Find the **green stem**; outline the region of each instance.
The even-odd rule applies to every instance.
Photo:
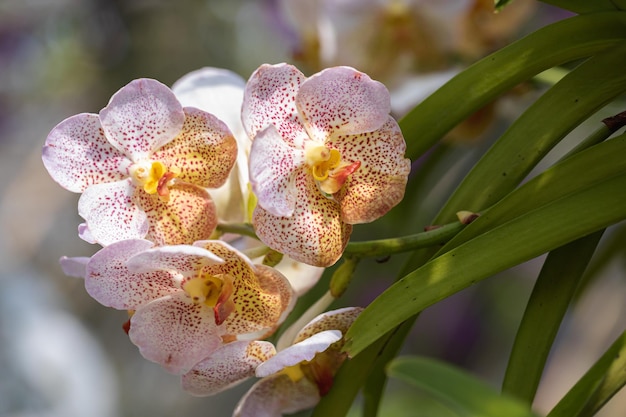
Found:
[[[259,239],[258,238],[255,233],[254,229],[251,224],[247,223],[221,223],[217,225],[217,230],[222,233],[230,233],[245,236],[251,237],[255,239]]]
[[[535,396],[547,357],[562,320],[573,297],[577,286],[592,256],[603,233],[603,230],[573,242],[550,252],[540,273],[523,316],[510,357],[503,384],[503,392],[513,395],[531,405]]]
[[[343,254],[364,257],[375,257],[389,255],[442,244],[446,242],[462,230],[466,226],[459,222],[453,222],[428,231],[403,237],[368,241],[358,242],[349,242]]]

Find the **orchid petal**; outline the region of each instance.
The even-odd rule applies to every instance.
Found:
[[[361,161],[361,167],[351,175],[349,186],[341,189],[334,197],[340,203],[342,212],[342,220],[350,224],[365,223],[373,221],[385,214],[392,208],[401,201],[404,195],[410,169],[410,160],[404,157],[406,145],[399,127],[393,118],[388,116],[387,122],[378,130],[358,135],[340,136],[329,145],[340,151],[346,161]]]
[[[323,196],[317,187],[313,178],[306,171],[301,170],[296,177],[297,196],[295,209],[292,217],[277,217],[258,205],[255,209],[252,220],[257,236],[267,245],[273,249],[285,254],[296,260],[311,265],[325,267],[333,265],[341,256],[349,239],[353,226],[342,222],[337,203]]]
[[[339,134],[355,134],[373,131],[380,128],[387,120],[390,110],[390,98],[389,93],[385,86],[379,82],[373,80],[365,74],[349,67],[332,67],[324,70],[310,77],[301,85],[296,97],[296,105],[303,118],[303,123],[312,139],[322,141]]]
[[[157,194],[151,195],[138,188],[135,193],[134,201],[146,214],[150,227],[145,238],[153,241],[158,245],[190,244],[195,241],[209,238],[217,226],[217,218],[214,204],[206,190],[195,185],[184,183],[177,183],[169,188],[169,202],[163,202]]]
[[[73,192],[82,192],[91,185],[101,183],[119,181],[127,176],[127,170],[131,163],[128,158],[109,143],[103,132],[97,114],[82,113],[68,118],[57,125],[49,134],[43,148],[42,157],[44,165],[53,179],[63,187]]]
[[[184,390],[195,396],[204,396],[213,395],[235,386],[249,378],[254,376],[256,367],[276,353],[274,346],[270,342],[260,341],[236,341],[222,346],[207,358],[195,365],[192,370],[181,377],[182,386]]]
[[[354,321],[362,311],[364,309],[360,307],[347,307],[323,313],[312,320],[298,333],[294,339],[294,343],[298,343],[311,337],[314,335],[326,330],[331,329],[339,330],[340,332],[345,334]]]
[[[189,245],[177,245],[173,246],[166,246],[153,248],[139,253],[128,260],[127,265],[130,271],[136,273],[173,270],[186,277],[196,275],[201,268],[209,264],[222,263],[222,260],[209,251],[200,247]]]
[[[285,256],[275,268],[286,277],[295,293],[298,297],[304,294],[316,284],[325,270],[326,268],[314,266],[299,262],[287,256]]]
[[[159,363],[169,372],[179,374],[187,372],[197,363],[208,356],[222,344],[218,329],[215,323],[212,309],[203,304],[195,304],[182,290],[162,297],[140,307],[131,318],[131,324],[129,334],[130,340],[139,347],[141,353],[146,359]]]
[[[324,330],[309,337],[279,352],[271,358],[264,362],[256,368],[256,377],[264,377],[275,374],[288,367],[296,365],[304,361],[310,361],[314,358],[316,354],[326,350],[334,343],[338,341],[342,338],[342,332],[338,330]]]
[[[78,232],[79,238],[80,238],[88,243],[93,244],[94,244],[98,243],[93,236],[86,223],[82,223],[78,225]]]
[[[130,179],[120,181],[93,185],[86,189],[81,196],[78,203],[78,214],[85,219],[89,232],[89,236],[98,243],[105,246],[117,241],[128,239],[140,239],[146,236],[149,226],[146,215],[133,201],[133,194],[136,190]]]
[[[295,176],[298,168],[303,167],[304,157],[304,151],[294,149],[285,142],[274,126],[271,125],[258,133],[251,149],[249,171],[252,188],[258,200],[259,205],[275,216],[288,217],[292,215],[296,204]]]
[[[79,278],[86,278],[86,266],[90,259],[90,257],[68,257],[64,256],[60,258],[59,262],[61,266],[64,273],[69,276]]]
[[[99,115],[102,127],[111,144],[135,162],[149,157],[152,152],[169,142],[179,134],[185,118],[182,107],[170,89],[158,81],[151,79],[138,79],[132,81],[114,94],[105,108],[101,110]]]
[[[175,168],[181,171],[177,177],[182,181],[208,188],[216,188],[224,184],[236,160],[237,154],[237,143],[227,126],[213,115],[192,107],[184,107],[185,117],[185,122],[179,135],[154,153],[153,158],[162,162],[171,169]]]
[[[295,103],[297,91],[306,78],[298,69],[291,65],[283,64],[272,65],[264,64],[252,74],[246,85],[242,110],[242,121],[247,133],[250,138],[254,139],[258,132],[264,129],[269,125],[274,125],[279,133],[290,146],[301,147],[306,136],[306,132],[300,122]]]
[[[172,286],[174,275],[167,272],[133,273],[126,267],[126,262],[134,255],[151,248],[154,244],[150,241],[136,239],[138,240],[127,240],[114,243],[102,249],[92,256],[86,267],[85,287],[88,293],[101,304],[121,310],[133,310],[153,300],[178,290]]]
[[[306,378],[302,378],[297,382],[293,382],[286,374],[280,374],[259,380],[246,394],[239,402],[234,412],[233,417],[281,417],[283,413],[290,414],[310,408],[316,405],[319,401],[320,397],[317,386]]]
[[[261,265],[252,265],[249,259],[226,243],[219,241],[206,241],[195,243],[223,259],[224,264],[207,265],[202,271],[214,276],[225,275],[233,278],[233,293],[231,297],[233,310],[225,320],[223,325],[227,334],[234,335],[240,340],[249,340],[263,336],[276,327],[284,318],[287,312],[291,309],[294,299],[292,290],[286,278],[279,272],[274,269]]]

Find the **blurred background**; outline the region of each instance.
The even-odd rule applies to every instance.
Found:
[[[292,62],[309,75],[329,65],[352,65],[385,83],[392,92],[393,113],[398,117],[467,65],[535,29],[569,14],[530,0],[517,0],[500,14],[492,13],[493,0],[214,0],[0,0],[0,312],[0,417],[228,416],[250,383],[212,398],[194,398],[181,391],[178,378],[142,358],[121,329],[127,313],[104,308],[86,294],[82,281],[64,276],[57,262],[60,256],[89,256],[99,249],[78,239],[77,195],[64,190],[50,179],[41,162],[41,148],[49,131],[63,119],[80,112],[99,112],[114,92],[133,79],[151,76],[169,85],[188,72],[206,66],[228,68],[246,78],[262,63]],[[433,355],[462,366],[499,387],[517,327],[542,259],[509,270],[425,310],[407,343],[406,352]],[[536,408],[540,413],[549,410],[626,326],[625,233],[623,225],[607,233],[587,281],[560,332],[537,397]],[[372,225],[355,227],[354,240],[388,237],[422,230],[460,179],[503,129],[546,87],[540,81],[523,85],[476,114],[447,137],[438,148],[415,164],[425,168],[405,205]],[[351,287],[338,305],[365,305],[392,282],[406,257],[398,256],[390,260],[363,261]],[[381,415],[406,416],[444,416],[453,414],[429,400],[412,395],[407,387],[392,382]],[[545,159],[549,163],[602,119],[624,109],[610,105]],[[611,401],[601,416],[618,416],[626,407],[624,392]],[[302,306],[325,290],[327,275],[303,302]]]

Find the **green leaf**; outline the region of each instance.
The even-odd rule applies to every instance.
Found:
[[[486,57],[463,71],[418,105],[399,122],[407,142],[407,156],[413,160],[430,148],[454,127],[466,118],[514,86],[549,68],[568,62],[593,55],[606,48],[623,42],[626,37],[626,13],[607,12],[573,17],[547,26],[504,48]]]
[[[492,388],[480,380],[448,364],[432,359],[420,357],[399,357],[390,363],[387,369],[389,377],[400,379],[431,394],[456,409],[460,415],[470,417],[532,417],[537,416],[530,411],[528,406],[504,395],[500,395]]]
[[[602,356],[560,401],[550,412],[547,417],[575,417],[592,416],[626,383],[626,332],[623,332]]]
[[[432,260],[401,279],[376,298],[360,315],[346,334],[347,341],[344,349],[353,357],[383,335],[408,318],[434,303],[447,297],[476,282],[622,220],[626,218],[626,198],[622,195],[626,185],[626,174],[621,174],[591,187],[585,188],[522,215],[480,235]]]
[[[495,9],[498,11],[502,10],[503,8],[513,1],[514,0],[495,0]]]
[[[617,5],[618,2],[613,0],[539,0],[545,3],[550,4],[580,14],[622,9],[624,8]]]
[[[550,252],[536,282],[516,336],[503,383],[503,392],[522,400],[528,404],[532,404],[549,352],[562,320],[583,274],[603,234],[603,230],[577,240]]]

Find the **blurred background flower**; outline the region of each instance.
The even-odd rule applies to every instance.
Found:
[[[0,415],[10,417],[41,416],[78,417],[230,415],[238,400],[253,381],[214,397],[194,399],[180,389],[179,379],[142,358],[121,328],[127,314],[102,307],[86,294],[82,280],[64,276],[58,264],[59,256],[91,256],[98,248],[77,238],[77,196],[62,189],[48,176],[41,161],[41,148],[48,133],[62,119],[80,112],[98,112],[114,92],[134,78],[151,77],[169,85],[187,73],[205,66],[224,67],[246,78],[261,64],[287,61],[300,66],[309,75],[328,65],[352,65],[387,84],[394,95],[398,116],[467,64],[533,29],[568,15],[530,0],[517,0],[499,16],[490,13],[491,0],[434,1],[270,0],[181,0],[173,3],[163,0],[3,0],[0,4],[0,179],[0,393]],[[423,314],[405,348],[409,351],[437,356],[465,367],[497,385],[501,380],[513,338],[540,262],[535,260],[484,282],[433,306]],[[590,283],[566,319],[548,366],[536,407],[546,412],[587,368],[624,327],[626,299],[624,236],[623,227],[606,236],[600,253],[614,253],[611,263],[603,263],[601,255],[592,266]],[[367,227],[355,227],[354,240],[387,237],[417,230],[427,224],[442,201],[510,119],[523,110],[525,97],[535,95],[536,85],[529,85],[488,114],[485,126],[459,133],[460,140],[435,150],[415,164],[423,167],[406,205]],[[364,305],[392,282],[406,256],[395,256],[386,262],[363,261],[350,288],[337,305]],[[407,395],[406,387],[391,383],[384,415],[404,416],[429,415],[435,405],[422,399],[423,412],[403,405],[416,397]],[[610,402],[601,415],[617,415],[626,405],[623,393]],[[328,281],[326,275],[303,303],[325,292]],[[604,117],[624,109],[603,109]]]

